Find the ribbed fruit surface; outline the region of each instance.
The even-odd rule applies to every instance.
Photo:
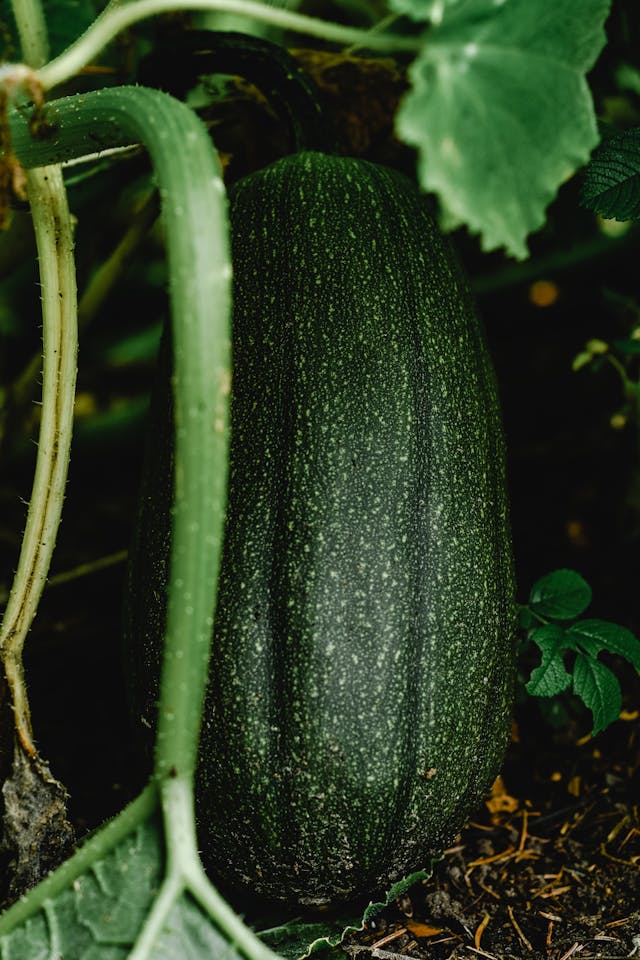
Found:
[[[200,842],[213,875],[269,898],[319,906],[371,893],[417,868],[454,836],[497,774],[507,740],[515,659],[512,560],[505,485],[503,437],[491,363],[477,316],[451,248],[434,223],[429,204],[403,175],[362,161],[300,152],[241,181],[232,191],[234,302],[231,470],[225,547],[198,775]],[[171,483],[166,370],[154,416],[165,419],[154,431],[131,575],[138,599],[128,631],[136,640],[133,673],[135,702],[150,719],[162,626]]]

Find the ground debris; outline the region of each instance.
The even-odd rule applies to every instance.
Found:
[[[7,865],[6,887],[2,892],[7,903],[13,902],[34,886],[68,857],[72,851],[74,832],[67,818],[67,793],[63,785],[54,778],[46,762],[37,756],[27,756],[16,741],[12,771],[2,788],[4,811],[2,819],[2,840],[0,851],[3,860]]]
[[[486,803],[437,865],[433,877],[408,891],[402,904],[389,908],[375,928],[353,936],[345,948],[354,958],[368,956],[382,960],[407,956],[424,960],[539,960],[604,960],[621,957],[640,957],[640,817],[634,788],[640,769],[639,727],[637,716],[615,725],[596,741],[534,728],[513,740],[503,772]]]

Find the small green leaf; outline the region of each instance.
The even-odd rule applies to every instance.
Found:
[[[412,90],[405,96],[396,121],[400,138],[418,149],[418,171],[422,187],[437,194],[448,228],[464,224],[481,235],[482,247],[487,251],[504,245],[509,253],[523,260],[527,255],[526,236],[544,223],[545,210],[562,183],[587,161],[599,138],[591,97],[585,76],[605,43],[604,23],[610,8],[610,0],[464,0],[443,4],[441,21],[433,26],[423,49],[409,68]],[[419,8],[417,0],[403,0],[403,10]]]
[[[567,633],[572,636],[588,655],[595,657],[602,651],[621,656],[630,662],[636,669],[640,671],[640,642],[631,631],[614,623],[595,619],[579,621],[568,628]]]
[[[595,658],[585,654],[578,654],[573,671],[573,688],[576,695],[580,697],[593,715],[593,736],[618,719],[621,710],[622,702],[620,686],[617,679],[611,670]]]
[[[541,616],[553,618],[559,620],[567,620],[579,616],[589,605],[591,601],[591,589],[584,579],[575,571],[562,569],[546,575],[538,580],[534,585],[531,591],[529,602],[532,609]]]
[[[625,355],[632,356],[636,356],[640,355],[640,340],[633,338],[627,338],[629,339],[614,340],[612,344],[617,351]]]
[[[545,624],[532,631],[531,638],[543,653],[566,649],[570,645],[564,628],[557,624]]]
[[[517,615],[518,617],[518,625],[521,630],[531,630],[539,624],[539,620],[535,617],[528,607],[522,605],[518,607]]]
[[[532,671],[530,679],[526,686],[526,690],[530,695],[544,697],[554,696],[566,690],[571,685],[571,676],[566,670],[564,665],[563,654],[567,647],[565,631],[560,626],[553,624],[548,624],[533,632],[532,638],[542,652],[542,660],[540,665]]]
[[[581,195],[582,204],[607,218],[622,221],[640,219],[640,127],[635,127],[609,137],[596,149],[586,170]]]

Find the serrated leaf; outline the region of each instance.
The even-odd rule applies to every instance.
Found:
[[[540,665],[532,671],[530,679],[526,686],[526,690],[530,695],[542,697],[550,697],[555,696],[567,689],[571,683],[571,675],[566,671],[563,658],[563,652],[561,647],[552,647],[543,651],[542,661]]]
[[[56,872],[61,875],[67,870],[68,879],[57,893],[39,898],[40,907],[8,933],[0,936],[0,956],[5,960],[51,960],[58,957],[73,960],[127,960],[147,920],[165,876],[164,840],[155,816],[143,822],[108,852],[86,863],[83,873],[72,873],[66,864]],[[144,955],[149,960],[241,960],[240,952],[184,890],[170,906],[159,934]],[[29,897],[38,897],[40,888],[36,887],[24,900],[24,907],[28,909]],[[250,951],[243,954],[244,960],[255,955]],[[99,834],[87,846],[99,842]],[[55,882],[55,873],[45,883]]]
[[[563,655],[567,647],[566,632],[556,624],[550,622],[532,633],[531,638],[539,648],[542,654],[542,661],[538,667],[531,671],[531,676],[526,686],[527,693],[534,697],[554,697],[568,688],[571,683],[571,675],[565,668]]]
[[[631,631],[617,624],[595,619],[580,621],[570,626],[567,631],[582,647],[590,656],[595,657],[602,651],[621,656],[630,662],[636,669],[640,671],[640,642]]]
[[[569,645],[566,636],[564,628],[556,624],[547,624],[540,626],[531,633],[531,639],[540,649],[542,654],[564,649]]]
[[[480,233],[483,249],[490,250],[502,246],[519,259],[527,256],[526,236],[544,222],[545,209],[563,182],[587,160],[599,137],[585,75],[606,41],[603,28],[611,0],[463,0],[446,8],[440,25],[430,31],[424,48],[409,69],[413,88],[403,101],[397,120],[397,130],[402,140],[417,147],[420,185],[438,195],[448,225],[467,224],[472,231]]]
[[[361,924],[356,916],[327,919],[323,922],[312,923],[300,921],[294,921],[260,933],[259,938],[285,960],[298,960],[338,945],[348,933],[361,930]]]
[[[573,674],[573,690],[583,701],[593,716],[593,736],[603,730],[617,719],[620,713],[622,704],[621,692],[619,682],[611,670],[595,658],[585,654],[579,654],[576,658]]]
[[[537,613],[544,617],[548,617],[560,620],[567,620],[579,616],[590,604],[592,595],[590,586],[586,582],[576,571],[562,569],[548,574],[539,579],[534,585],[531,591],[529,601],[531,608]]]
[[[264,931],[259,935],[261,940],[286,960],[306,960],[310,957],[339,946],[348,934],[362,930],[364,926],[415,884],[429,878],[432,873],[434,861],[432,859],[430,868],[417,871],[405,877],[393,885],[386,893],[383,901],[369,903],[360,920],[352,917],[334,916],[315,923],[295,921]]]
[[[607,138],[595,151],[585,172],[581,195],[583,205],[607,218],[622,221],[640,219],[640,127],[636,127]]]

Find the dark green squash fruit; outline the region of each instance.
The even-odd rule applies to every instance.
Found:
[[[231,191],[234,288],[231,472],[225,546],[198,773],[197,798],[201,847],[214,878],[268,897],[317,907],[372,893],[422,865],[455,835],[498,773],[508,735],[515,655],[512,560],[506,498],[503,436],[491,363],[476,312],[450,246],[438,232],[428,203],[402,174],[358,160],[298,152],[245,179]],[[162,636],[172,481],[168,351],[155,404],[138,528],[132,553],[129,624],[133,693],[137,714],[152,723]]]

